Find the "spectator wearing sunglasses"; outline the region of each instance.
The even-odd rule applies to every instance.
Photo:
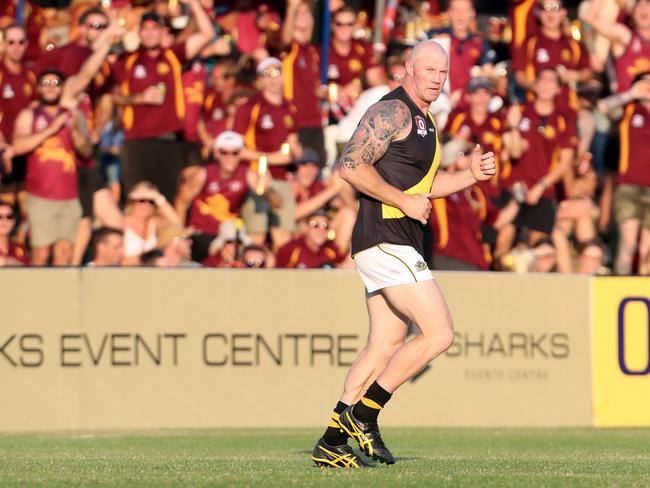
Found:
[[[244,268],[272,268],[274,260],[272,255],[266,247],[254,244],[245,247],[242,256],[242,263]]]
[[[213,149],[214,161],[200,168],[192,182],[182,186],[177,200],[180,204],[179,212],[182,216],[189,210],[188,224],[195,229],[196,233],[193,237],[193,258],[201,263],[207,256],[210,243],[219,234],[220,223],[241,217],[241,209],[248,192],[255,189],[257,175],[241,162],[241,153],[244,144],[242,136],[232,131],[224,131],[216,138]]]
[[[125,210],[124,253],[123,265],[139,265],[141,255],[156,248],[158,244],[158,230],[166,225],[173,224],[180,226],[181,222],[173,207],[152,183],[144,181],[135,185],[129,194]]]
[[[239,107],[235,115],[233,130],[244,136],[245,146],[242,150],[242,158],[252,161],[252,169],[257,170],[260,157],[265,156],[268,162],[268,172],[272,179],[270,187],[281,199],[281,206],[272,206],[264,195],[253,194],[245,203],[242,212],[252,238],[259,244],[264,244],[269,230],[275,250],[288,242],[296,228],[295,221],[295,199],[291,190],[289,166],[293,159],[301,156],[302,148],[298,141],[295,118],[296,108],[283,95],[282,62],[270,56],[257,64],[258,85],[261,91]]]
[[[5,202],[0,201],[0,267],[7,266],[18,266],[27,265],[29,261],[26,248],[20,244],[16,243],[11,237],[12,231],[16,223],[16,217],[13,210],[13,206]]]
[[[1,165],[4,163],[3,171],[0,171],[0,193],[7,197],[11,198],[23,189],[26,167],[26,160],[25,156],[13,157],[13,149],[10,145],[15,121],[20,111],[27,107],[36,95],[36,76],[33,71],[25,66],[24,59],[27,47],[26,31],[23,27],[16,25],[11,25],[3,30],[4,37],[5,55],[0,61],[0,147],[3,151]]]
[[[0,27],[5,27],[12,24],[16,21],[19,8],[22,8],[22,14],[28,42],[24,60],[27,62],[33,62],[41,56],[43,51],[41,40],[44,39],[43,32],[46,26],[46,21],[43,9],[33,0],[24,0],[20,6],[20,0],[4,0],[0,2]]]
[[[562,86],[557,102],[558,109],[577,111],[579,107],[575,87],[577,83],[588,81],[592,75],[589,58],[585,46],[568,35],[564,33],[564,26],[567,14],[561,0],[539,0],[537,6],[537,14],[540,26],[538,33],[530,37],[526,43],[525,48],[517,52],[512,61],[516,81],[523,88],[531,91],[536,81],[536,75],[543,69],[556,69]]]
[[[329,240],[330,220],[325,212],[320,211],[313,214],[301,222],[301,235],[288,243],[278,251],[276,267],[281,268],[333,268],[337,267],[346,260],[346,255],[340,251],[336,244]]]

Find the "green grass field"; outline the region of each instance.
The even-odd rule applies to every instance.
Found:
[[[320,432],[316,430],[254,430],[175,431],[90,435],[0,435],[0,486],[241,486],[346,486],[391,487],[399,486],[474,487],[650,487],[650,429],[607,430],[585,429],[386,429],[384,439],[398,458],[398,464],[359,470],[339,470],[313,467],[308,455]]]

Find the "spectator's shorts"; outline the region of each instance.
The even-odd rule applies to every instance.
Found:
[[[81,218],[82,212],[81,205],[78,199],[60,200],[53,200],[41,198],[28,193],[26,196],[25,205],[27,212],[31,238],[31,246],[36,247],[47,247],[60,240],[74,242],[76,238],[77,226]]]
[[[182,143],[183,145],[184,157],[183,155],[184,163],[184,168],[191,166],[204,166],[204,160],[201,151],[201,146],[198,142],[186,141]]]
[[[368,293],[372,293],[380,289],[399,285],[410,284],[434,279],[432,274],[422,256],[411,246],[382,243],[358,252],[353,257],[358,271]]]
[[[277,209],[272,208],[268,201],[264,198],[254,194],[249,196],[242,207],[242,216],[246,225],[248,233],[265,233],[270,227],[274,227],[292,232],[296,231],[296,206],[295,197],[288,181],[280,180],[273,180],[271,187],[282,198],[282,207]]]
[[[515,221],[515,225],[519,228],[524,227],[550,235],[554,227],[557,208],[557,200],[545,197],[541,197],[537,204],[532,206],[531,205],[523,204]]]
[[[99,190],[106,187],[106,182],[103,174],[98,167],[79,166],[77,168],[79,192],[79,197],[82,208],[82,218],[93,217],[93,201],[94,193]]]
[[[642,185],[621,184],[616,187],[614,195],[614,215],[617,223],[621,224],[626,221],[632,219],[639,219],[644,228],[650,228],[650,187],[640,186]]]

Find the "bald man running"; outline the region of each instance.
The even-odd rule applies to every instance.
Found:
[[[449,60],[443,48],[434,41],[422,41],[413,49],[411,59],[406,62],[406,74],[403,84],[368,109],[344,150],[339,163],[340,175],[360,192],[360,206],[352,240],[352,250],[357,269],[365,286],[370,328],[367,344],[356,359],[345,380],[344,390],[325,433],[314,448],[312,459],[319,466],[360,467],[361,461],[347,444],[347,437],[354,439],[365,454],[384,463],[393,464],[395,459],[382,440],[377,423],[378,414],[398,388],[434,358],[449,348],[454,340],[453,322],[443,296],[423,258],[423,230],[432,207],[431,199],[444,197],[491,177],[496,171],[493,153],[481,154],[480,146],[475,146],[469,170],[453,173],[437,172],[441,155],[437,132],[428,107],[440,94],[448,73]],[[421,333],[405,343],[408,320],[417,323]]]

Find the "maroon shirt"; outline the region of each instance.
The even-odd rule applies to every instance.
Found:
[[[227,129],[227,106],[220,94],[216,92],[214,88],[212,88],[206,93],[202,111],[202,116],[207,132],[214,138]]]
[[[637,32],[634,31],[630,42],[621,56],[615,59],[615,65],[618,84],[617,90],[619,93],[628,90],[632,85],[634,78],[639,74],[650,71],[650,39],[646,39],[640,36]]]
[[[503,185],[510,188],[514,182],[523,181],[530,188],[548,173],[558,162],[561,149],[566,148],[575,148],[577,144],[576,126],[574,117],[569,117],[557,109],[550,116],[540,116],[535,112],[533,104],[529,102],[524,105],[521,122],[518,127],[521,135],[527,143],[527,149],[522,155],[520,159],[512,162],[512,170]],[[556,197],[555,186],[551,185],[546,190],[543,195],[549,198]]]
[[[304,192],[298,190],[294,191],[296,199],[296,203],[302,203],[312,198],[327,189],[326,187],[320,180],[316,179],[308,189]]]
[[[122,120],[126,140],[154,137],[169,133],[180,132],[184,129],[184,121],[186,114],[185,98],[183,91],[181,66],[185,59],[185,43],[180,43],[166,49],[161,49],[156,56],[151,57],[146,49],[142,48],[135,52],[122,55],[115,64],[113,68],[114,81],[119,85],[122,95],[132,95],[144,92],[149,86],[161,84],[165,86],[165,96],[163,104],[159,106],[149,105],[132,105],[124,107]]]
[[[530,37],[538,32],[539,28],[536,16],[537,0],[510,0],[508,10],[510,23],[512,30],[512,41],[510,45],[511,57],[513,59],[521,54],[526,42]]]
[[[353,40],[350,52],[346,55],[339,54],[336,50],[333,41],[330,41],[327,76],[329,82],[333,82],[342,85],[346,85],[355,79],[360,79],[362,82],[365,71],[373,66],[373,52],[370,43],[365,41]]]
[[[24,5],[24,14],[26,34],[28,40],[28,44],[23,61],[36,61],[42,53],[40,45],[40,38],[41,32],[45,27],[45,18],[43,14],[43,10],[33,1],[29,0],[25,0]],[[2,0],[0,3],[0,18],[4,17],[8,17],[12,19],[16,19],[16,6],[12,0]]]
[[[15,242],[11,241],[9,243],[8,249],[6,253],[0,250],[0,257],[12,258],[20,263],[24,265],[29,265],[29,260],[27,250],[24,246]]]
[[[327,242],[321,247],[319,251],[315,252],[308,248],[303,237],[300,237],[291,241],[279,249],[277,256],[276,268],[314,268],[333,267],[344,260],[345,256],[341,253],[336,245],[332,242]]]
[[[310,44],[300,44],[293,42],[289,51],[283,60],[284,97],[292,102],[299,109],[295,115],[297,128],[322,127],[322,121],[320,103],[317,95],[321,84],[320,77],[320,57],[316,48]]]
[[[497,172],[490,180],[478,183],[485,194],[490,197],[496,196],[500,194],[500,180],[501,176],[500,159],[503,143],[503,123],[500,117],[494,114],[488,114],[483,123],[479,124],[472,119],[469,112],[465,110],[455,109],[450,115],[447,122],[446,130],[451,136],[455,136],[463,127],[467,127],[470,131],[473,142],[481,145],[483,153],[492,151],[495,155],[495,160]]]
[[[220,174],[217,162],[206,165],[206,181],[200,193],[192,202],[189,217],[189,225],[193,227],[204,234],[217,235],[219,230],[220,223],[225,221],[234,219],[240,216],[241,208],[248,191],[248,186],[246,178],[247,168],[245,164],[240,164],[232,177],[228,179],[223,178]]]
[[[590,67],[589,57],[583,44],[575,41],[571,37],[564,35],[557,40],[551,39],[540,32],[530,37],[520,55],[513,59],[513,70],[518,71],[525,71],[528,79],[533,79],[543,69],[555,69],[559,65],[571,70],[582,70]],[[557,102],[559,108],[564,109],[568,107],[574,110],[578,110],[578,102],[575,90],[571,90],[568,85],[563,84]]]
[[[197,126],[203,107],[205,93],[207,72],[203,64],[199,61],[195,61],[191,64],[190,69],[183,72],[182,77],[184,91],[186,110],[184,135],[186,141],[198,142],[199,138]]]
[[[243,135],[246,147],[263,152],[272,152],[280,150],[283,143],[287,141],[289,135],[295,132],[296,125],[294,121],[295,107],[285,100],[281,105],[274,105],[267,101],[262,94],[258,93],[244,104],[239,107],[235,115],[233,130]],[[275,179],[287,179],[288,171],[287,166],[280,166],[274,165],[269,167],[271,176]]]
[[[463,261],[484,270],[489,270],[489,258],[483,249],[482,234],[482,224],[487,214],[487,200],[479,187],[475,186],[465,191],[457,192],[443,199],[434,200],[434,211],[430,213],[429,226],[435,235],[434,256],[438,254]]]
[[[64,124],[57,134],[48,138],[27,157],[27,168],[25,188],[27,192],[38,197],[53,200],[65,200],[78,198],[77,165],[77,157],[73,146],[71,132],[68,124]],[[41,106],[37,106],[33,111],[32,133],[40,132],[51,123],[60,114],[67,111],[61,107],[55,116],[49,115]]]
[[[650,140],[650,112],[640,103],[636,102],[629,104],[625,107],[624,115],[619,125],[620,142],[619,170],[617,183],[640,185],[650,187],[650,159],[648,155],[648,144]]]
[[[37,80],[33,71],[21,66],[21,72],[16,75],[10,72],[6,67],[4,62],[0,60],[0,130],[6,141],[11,142],[13,135],[14,124],[19,112],[28,106],[31,101],[35,98]]]

